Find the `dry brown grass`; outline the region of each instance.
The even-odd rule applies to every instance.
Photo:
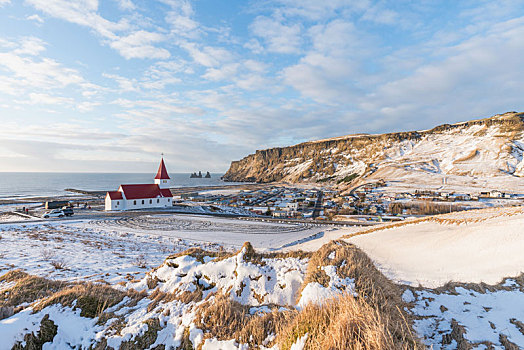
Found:
[[[158,287],[147,297],[153,301],[148,305],[147,310],[149,312],[153,310],[161,303],[167,303],[176,300],[186,304],[193,302],[198,302],[202,300],[203,294],[203,289],[200,285],[200,289],[198,286],[193,292],[187,291],[180,291],[176,290],[172,292],[168,293],[162,292]]]
[[[207,251],[203,249],[199,248],[193,247],[179,253],[173,254],[167,257],[166,260],[175,259],[179,257],[188,255],[189,256],[196,258],[198,262],[204,263],[204,257],[211,257],[215,258],[220,257],[228,257],[232,255],[232,252],[222,251]]]
[[[337,272],[341,277],[350,277],[354,279],[358,297],[346,294],[321,306],[309,305],[299,312],[295,310],[281,311],[274,305],[271,312],[255,315],[249,315],[249,307],[232,300],[229,294],[218,293],[210,296],[197,307],[195,320],[198,328],[203,329],[207,337],[215,337],[222,340],[235,339],[241,343],[248,343],[251,349],[260,345],[271,346],[262,342],[271,334],[278,334],[276,341],[282,349],[288,349],[300,337],[307,333],[309,334],[305,349],[414,349],[423,348],[411,330],[411,321],[403,310],[404,303],[401,298],[402,290],[387,279],[375,268],[371,260],[361,251],[349,243],[336,241],[325,245],[311,256],[303,286],[311,282],[318,282],[325,285],[329,284],[329,277],[322,271],[321,266],[334,265],[338,267]],[[249,246],[246,255],[253,257],[254,253]]]
[[[218,293],[210,297],[196,309],[196,313],[195,322],[197,327],[201,329],[210,336],[225,340],[230,339],[235,339],[242,343],[249,344],[251,348],[256,348],[257,345],[262,345],[265,339],[272,334],[276,334],[277,330],[294,315],[297,311],[279,311],[277,306],[273,306],[272,312],[261,314],[263,315],[251,315],[249,312],[250,307],[239,303],[231,299],[228,295],[222,293]]]
[[[439,203],[427,200],[419,200],[421,201],[399,202],[395,202],[390,205],[389,209],[392,214],[402,214],[405,210],[407,214],[412,215],[433,215],[446,214],[452,212],[462,211],[467,210],[467,207],[459,204],[443,203]]]
[[[74,301],[76,300],[75,308],[81,308],[81,316],[93,318],[99,316],[108,308],[120,302],[126,295],[135,301],[145,297],[145,293],[139,293],[134,291],[124,292],[114,289],[106,285],[90,283],[72,283],[49,280],[44,278],[33,276],[19,270],[14,270],[0,277],[0,282],[16,282],[14,286],[5,290],[2,294],[0,302],[0,307],[15,307],[14,313],[21,311],[16,307],[21,304],[26,303],[33,304],[33,308],[34,312],[38,312],[48,306],[59,303],[65,306],[72,306]]]
[[[309,282],[316,282],[326,285],[328,276],[321,270],[321,266],[332,265],[337,266],[337,273],[342,277],[349,277],[354,279],[357,299],[350,294],[346,294],[321,306],[310,305],[306,307],[290,322],[283,328],[279,330],[278,342],[281,349],[288,349],[295,340],[309,332],[306,349],[408,349],[423,348],[411,330],[411,320],[402,308],[404,304],[401,298],[402,290],[390,281],[377,270],[369,257],[354,245],[341,241],[332,241],[322,247],[311,257],[303,287]],[[333,259],[328,258],[334,254]]]
[[[278,341],[281,350],[290,349],[291,345],[300,337],[308,333],[305,349],[411,349],[416,348],[416,339],[404,339],[400,341],[389,329],[389,320],[382,315],[377,309],[370,306],[365,299],[361,297],[356,298],[348,294],[327,302],[321,306],[310,304],[303,309],[286,327],[279,332]]]
[[[266,253],[260,253],[255,251],[250,242],[245,242],[239,250],[234,252],[222,251],[206,251],[200,248],[192,248],[176,254],[170,255],[166,260],[174,259],[178,257],[187,255],[196,258],[198,262],[204,263],[204,257],[210,257],[214,258],[213,261],[220,261],[234,256],[241,252],[243,248],[246,250],[244,256],[244,261],[249,261],[256,264],[264,265],[263,259],[270,259],[299,258],[309,258],[312,253],[301,251],[278,252]]]
[[[64,306],[72,306],[74,301],[76,301],[75,308],[81,308],[81,317],[88,317],[92,318],[100,316],[106,309],[122,301],[125,296],[135,297],[145,296],[135,292],[122,292],[107,286],[90,283],[72,285],[57,292],[34,306],[34,311],[37,312],[52,304],[61,304]]]
[[[184,330],[183,336],[181,342],[182,343],[178,346],[177,350],[193,350],[193,345],[190,339],[190,334],[189,327],[186,327]]]
[[[15,312],[17,312],[16,307],[23,303],[31,303],[38,299],[46,298],[61,290],[68,285],[66,282],[54,281],[43,278],[30,275],[20,270],[15,270],[7,273],[0,277],[0,282],[17,282],[14,286],[6,290],[4,290],[0,296],[0,307],[15,307]]]
[[[263,258],[309,257],[309,263],[304,283],[318,282],[327,286],[329,278],[320,267],[328,265],[335,265],[340,277],[353,277],[358,297],[343,293],[339,298],[325,302],[322,306],[308,305],[300,311],[292,310],[281,311],[277,305],[267,305],[271,312],[250,314],[250,307],[231,300],[230,290],[209,295],[205,301],[196,305],[195,325],[204,331],[206,337],[213,337],[223,340],[234,339],[254,349],[261,345],[268,346],[278,343],[281,349],[288,349],[298,338],[308,333],[306,349],[412,349],[423,348],[411,331],[411,321],[403,311],[402,290],[384,277],[365,254],[353,245],[342,241],[334,241],[325,245],[313,254],[300,253],[259,254],[248,242],[243,246],[245,260],[263,265]],[[50,305],[59,303],[65,306],[74,306],[81,309],[81,315],[85,317],[98,317],[105,321],[112,317],[106,310],[128,296],[137,300],[146,296],[142,293],[118,291],[106,285],[87,283],[67,283],[52,281],[28,275],[20,271],[13,271],[1,277],[0,282],[17,282],[4,297],[3,305],[18,305],[23,302],[39,301],[33,304],[36,312]],[[162,302],[177,300],[188,303],[201,301],[203,292],[197,285],[195,293],[184,292],[164,293],[157,288],[147,297],[152,300],[147,311],[152,311]],[[150,319],[148,325],[148,332],[142,337],[134,339],[125,345],[130,349],[137,346],[149,346],[155,341],[159,327],[158,319]],[[210,254],[202,250],[192,250],[202,258]],[[268,344],[267,338],[273,333],[278,337]],[[183,346],[191,348],[187,338]]]

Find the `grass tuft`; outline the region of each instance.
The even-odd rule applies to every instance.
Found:
[[[295,318],[278,331],[277,341],[281,350],[288,349],[300,337],[308,333],[306,349],[413,349],[424,348],[411,330],[411,321],[406,312],[402,311],[403,302],[401,298],[402,290],[378,271],[369,257],[354,245],[341,241],[332,241],[316,251],[310,259],[303,287],[312,282],[317,282],[325,285],[327,277],[320,268],[327,265],[337,266],[337,274],[341,277],[349,277],[354,279],[355,288],[358,298],[348,293],[321,305],[309,305],[302,309]]]
[[[71,283],[51,280],[39,277],[33,276],[19,270],[13,270],[0,277],[0,282],[16,282],[14,286],[3,291],[0,297],[0,308],[15,307],[14,313],[20,312],[20,304],[33,304],[33,311],[37,312],[50,305],[61,303],[64,306],[72,306],[76,300],[75,307],[81,308],[81,316],[94,318],[99,316],[108,308],[120,302],[126,295],[134,300],[138,300],[144,297],[146,293],[139,293],[134,291],[122,292],[105,285],[92,283]]]
[[[225,340],[234,338],[241,343],[249,344],[250,348],[255,348],[261,345],[268,346],[264,342],[270,335],[276,334],[277,330],[297,311],[279,311],[278,307],[274,306],[271,312],[255,315],[249,313],[250,307],[239,303],[231,299],[229,296],[222,293],[218,293],[209,297],[203,304],[199,305],[196,311],[196,326],[201,329],[210,336]]]

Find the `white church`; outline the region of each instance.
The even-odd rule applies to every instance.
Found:
[[[105,211],[115,211],[154,208],[163,208],[172,206],[173,195],[169,189],[174,185],[168,174],[162,157],[160,165],[153,184],[135,184],[121,185],[117,191],[110,191],[106,193],[105,202]]]

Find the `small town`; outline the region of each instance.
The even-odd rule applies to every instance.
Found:
[[[398,221],[410,216],[430,215],[455,211],[477,209],[492,205],[499,206],[520,205],[524,199],[524,195],[504,193],[497,190],[475,194],[463,193],[452,193],[428,191],[419,191],[391,194],[387,193],[387,184],[381,181],[356,187],[352,190],[343,192],[323,187],[319,188],[305,188],[271,185],[258,189],[253,190],[223,191],[217,190],[183,193],[174,197],[173,205],[182,206],[188,203],[218,207],[225,206],[243,209],[259,216],[264,216],[276,218],[355,222],[370,221]]]

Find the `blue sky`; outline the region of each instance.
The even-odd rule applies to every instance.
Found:
[[[376,133],[429,128],[436,125],[483,117],[514,110],[523,111],[524,1],[474,1],[262,0],[258,1],[184,0],[0,0],[0,171],[50,171],[155,172],[160,153],[164,153],[170,171],[187,172],[197,170],[226,171],[229,163],[259,149],[354,133]]]

